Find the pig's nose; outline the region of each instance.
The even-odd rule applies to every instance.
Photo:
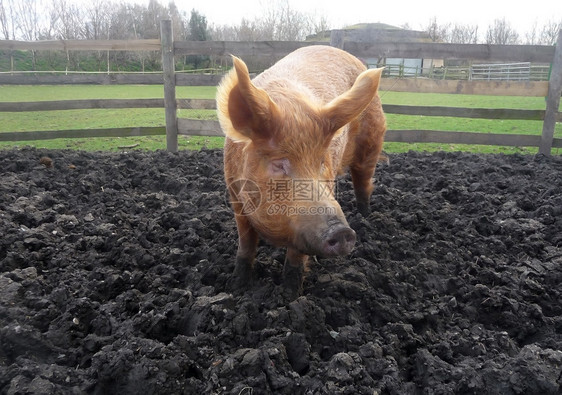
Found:
[[[325,240],[323,248],[326,256],[337,256],[348,255],[354,247],[356,240],[356,235],[354,231],[350,228],[346,226],[340,226],[330,231],[327,236]]]

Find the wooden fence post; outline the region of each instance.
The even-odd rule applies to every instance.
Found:
[[[556,116],[559,109],[560,102],[562,91],[562,29],[559,32],[554,55],[549,83],[548,93],[546,105],[546,110],[544,119],[541,139],[539,147],[539,153],[550,156],[556,123]]]
[[[173,152],[177,152],[178,148],[178,127],[176,101],[175,78],[174,44],[173,39],[172,25],[171,20],[161,20],[161,36],[162,58],[164,89],[165,118],[166,124],[166,142],[167,150]]]

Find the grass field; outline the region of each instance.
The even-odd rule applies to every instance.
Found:
[[[110,109],[106,110],[77,110],[16,113],[0,113],[0,132],[44,130],[58,130],[146,126],[160,126],[164,124],[164,109]],[[94,99],[159,98],[163,97],[162,85],[144,86],[139,85],[115,86],[70,85],[66,86],[0,86],[0,101],[16,101],[65,100]],[[494,133],[541,134],[542,121],[494,120],[440,117],[410,116],[387,114],[388,129],[420,129],[458,131],[474,131]],[[545,109],[545,98],[529,97],[517,97],[381,92],[382,102],[388,104],[421,105],[486,108]],[[165,149],[165,136],[151,136],[147,137],[114,138],[64,139],[18,142],[0,142],[0,148],[26,145],[49,148],[68,148],[88,150],[117,150],[124,146],[138,145],[138,149]],[[508,147],[465,145],[385,143],[385,150],[389,152],[399,152],[411,150],[462,150],[476,152],[534,153],[538,149],[531,147]],[[223,139],[219,137],[195,137],[180,136],[178,142],[180,149],[193,149],[222,147]],[[177,98],[192,98],[213,99],[216,91],[216,87],[177,87]],[[199,119],[216,119],[215,110],[179,110],[179,117]],[[558,124],[555,135],[562,138],[562,125]],[[554,154],[562,153],[560,149],[553,149]]]

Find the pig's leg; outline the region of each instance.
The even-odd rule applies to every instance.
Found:
[[[356,198],[358,211],[365,217],[369,215],[370,211],[370,197],[374,188],[372,182],[372,178],[374,174],[374,167],[358,167],[350,169]]]
[[[241,286],[247,285],[251,281],[252,277],[254,260],[256,255],[258,243],[258,234],[249,222],[246,216],[240,215],[235,215],[239,238],[234,274],[236,285]]]
[[[370,198],[374,188],[372,179],[374,175],[376,166],[382,150],[385,131],[386,131],[386,121],[379,106],[374,105],[366,110],[357,130],[354,141],[354,150],[353,157],[350,164],[350,171],[357,203],[358,210],[363,216],[367,216],[370,212]]]
[[[303,280],[307,262],[308,260],[308,255],[303,254],[292,248],[287,248],[286,256],[283,271],[283,284],[290,298],[295,298],[302,293],[303,287]]]

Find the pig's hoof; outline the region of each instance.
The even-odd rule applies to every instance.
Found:
[[[255,279],[252,270],[235,270],[231,277],[227,281],[227,289],[232,292],[239,291],[244,291],[250,288],[254,283]]]
[[[253,280],[252,276],[243,278],[235,275],[233,275],[227,280],[226,287],[229,292],[234,292],[239,291],[243,292],[247,290],[253,285]]]
[[[357,202],[357,207],[360,214],[365,218],[369,216],[371,211],[369,202],[368,201],[366,202]]]
[[[283,276],[283,295],[286,299],[291,300],[295,299],[302,294],[303,288],[303,274],[304,270],[302,266],[293,266],[286,263],[284,267]]]
[[[295,300],[300,296],[302,295],[302,288],[301,288],[297,286],[290,285],[292,286],[286,285],[284,283],[283,288],[281,294],[284,300],[291,302]]]

